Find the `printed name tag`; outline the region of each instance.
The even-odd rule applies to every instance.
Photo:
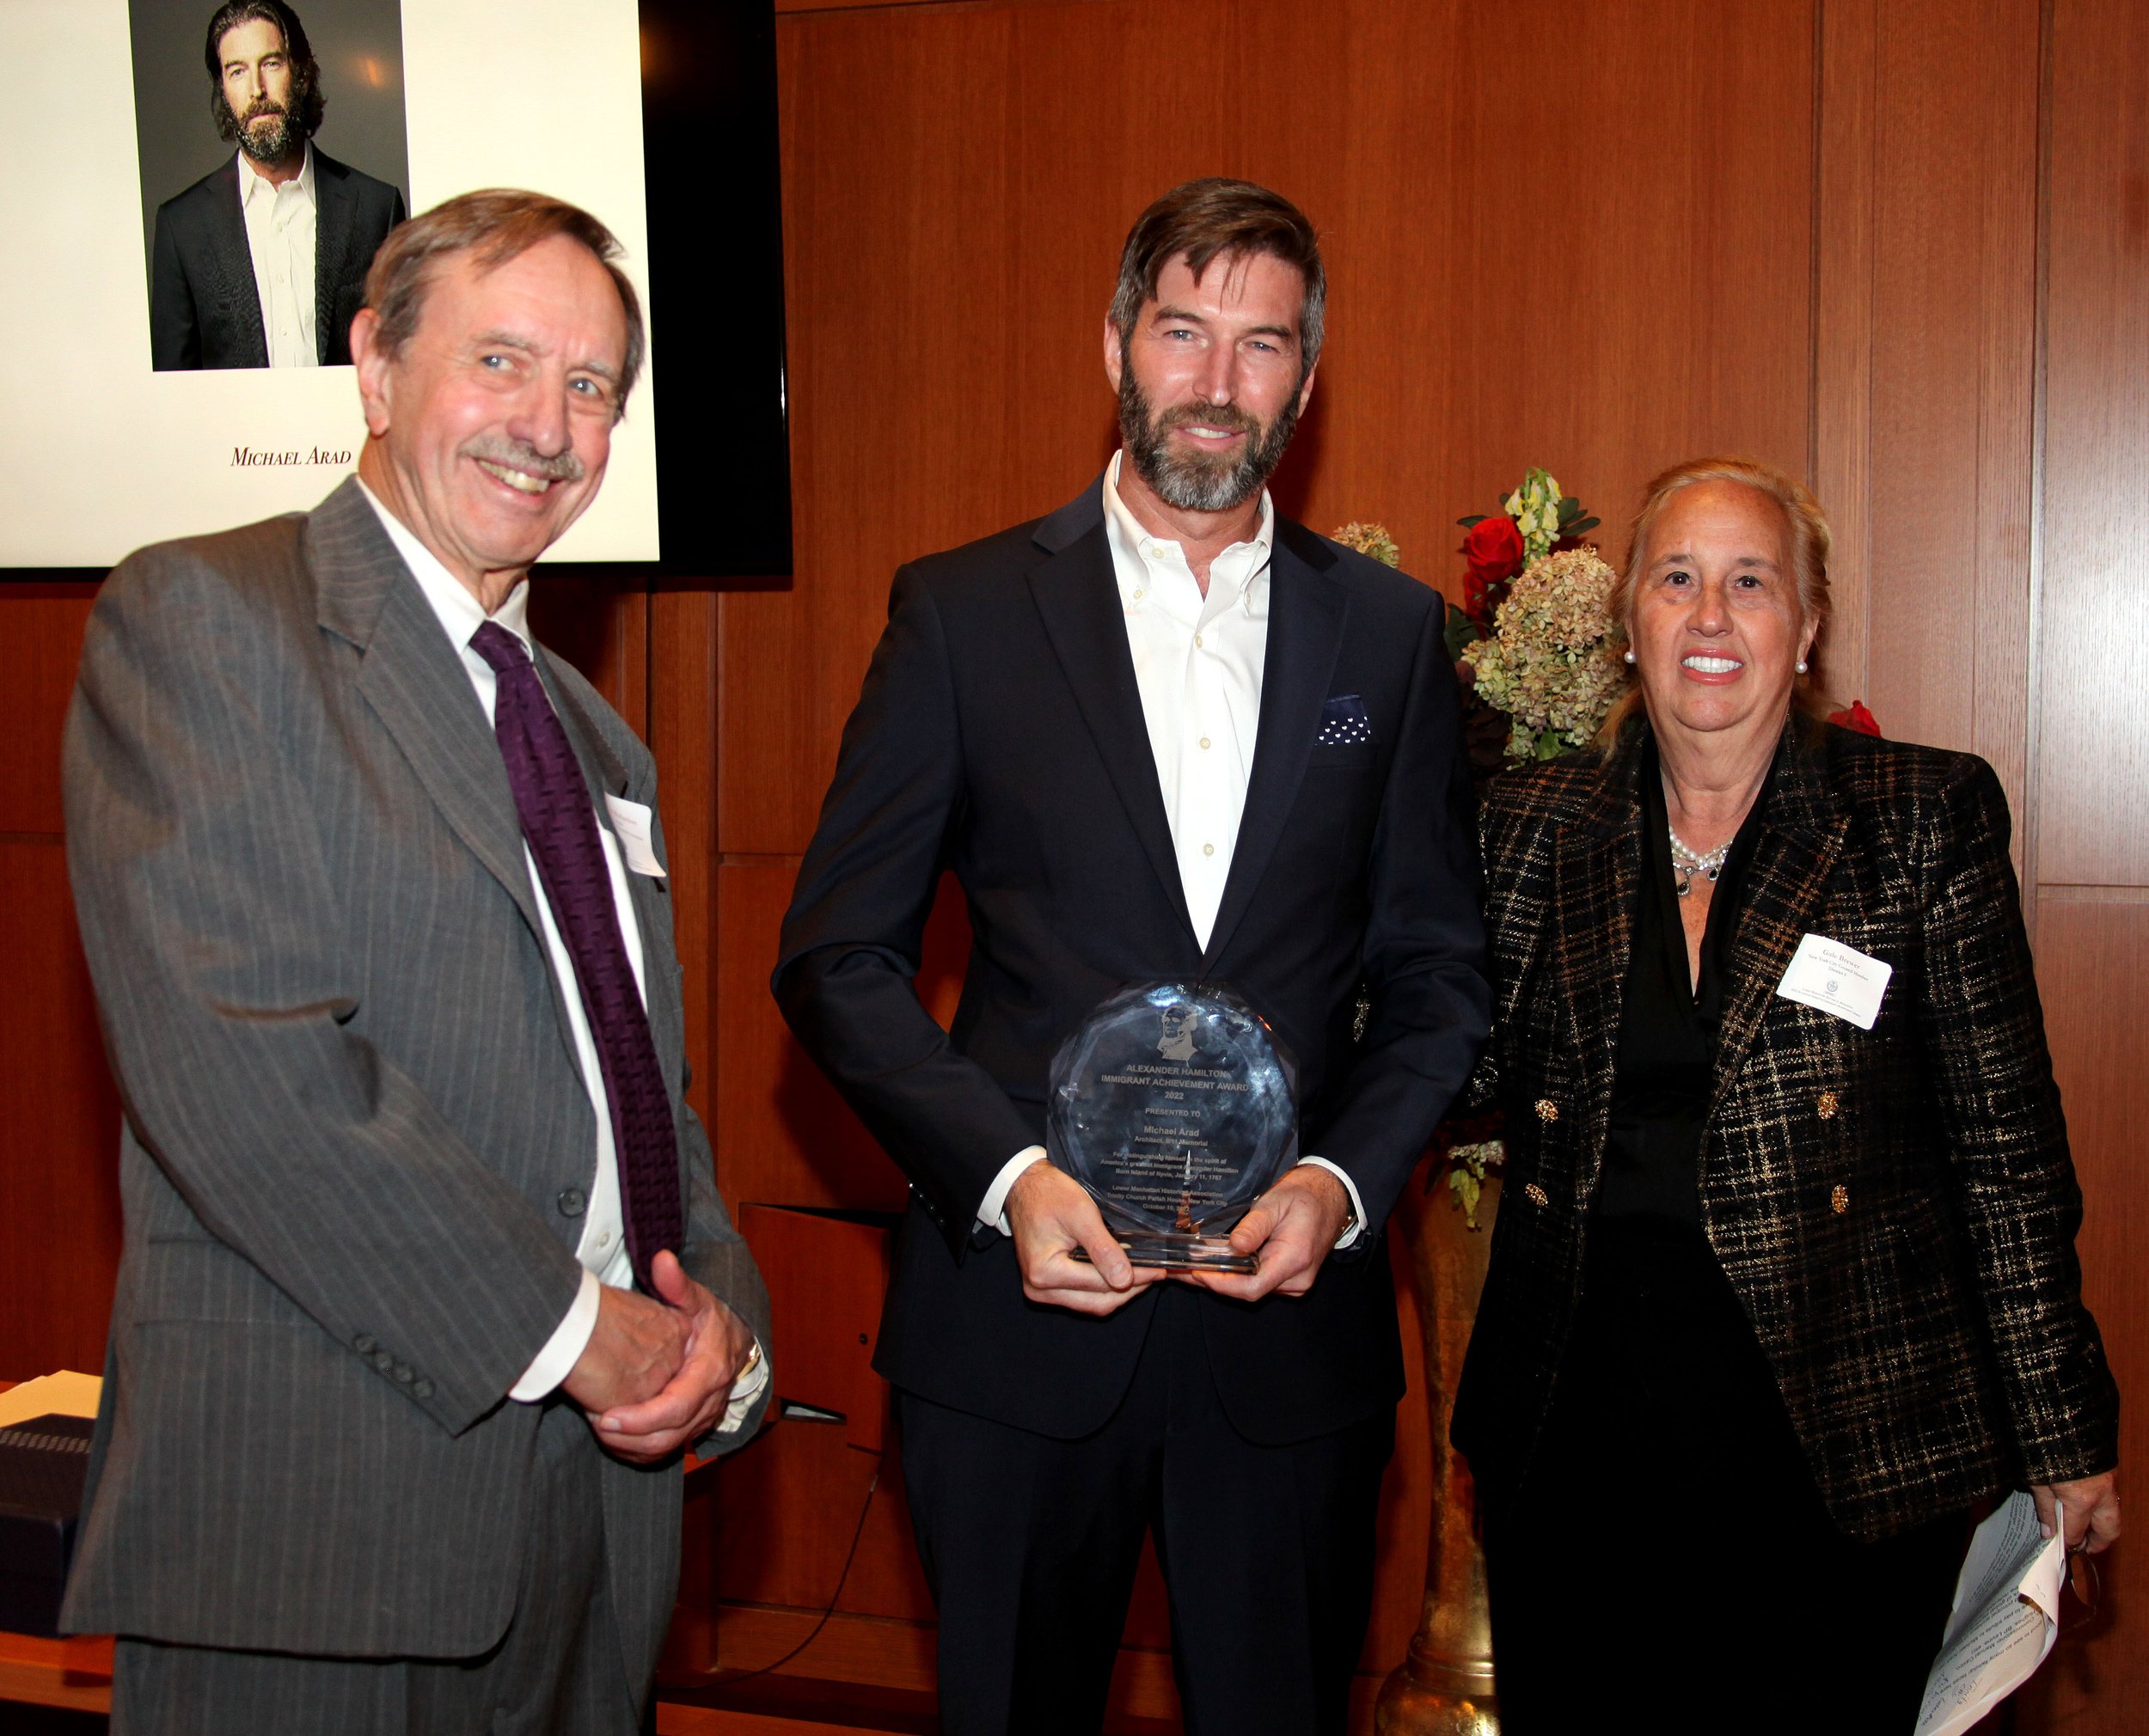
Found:
[[[1778,995],[1836,1016],[1868,1031],[1873,1028],[1893,968],[1889,964],[1810,932],[1803,937],[1776,991]]]
[[[649,807],[606,793],[605,799],[625,863],[633,871],[648,877],[666,877],[665,871],[659,863],[652,848],[652,813]]]

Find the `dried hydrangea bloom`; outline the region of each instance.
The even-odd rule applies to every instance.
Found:
[[[1399,549],[1385,526],[1378,523],[1354,521],[1338,529],[1332,535],[1333,541],[1393,568],[1399,566],[1400,557]]]
[[[1517,760],[1546,757],[1587,744],[1626,683],[1618,634],[1607,607],[1616,577],[1593,547],[1556,552],[1534,561],[1516,578],[1496,615],[1493,636],[1467,648],[1479,694],[1514,719],[1506,752]]]

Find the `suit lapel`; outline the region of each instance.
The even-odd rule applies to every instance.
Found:
[[[1814,728],[1794,718],[1787,726],[1754,857],[1748,872],[1741,914],[1727,967],[1726,998],[1718,1028],[1710,1108],[1711,1117],[1743,1065],[1771,999],[1803,936],[1810,927],[1848,828],[1849,816],[1835,805]]]
[[[1130,650],[1097,491],[1091,492],[1089,524],[1081,526],[1081,499],[1041,524],[1037,539],[1055,552],[1029,574],[1030,587],[1049,639],[1117,795],[1171,906],[1191,935],[1191,926]]]
[[[318,588],[320,626],[357,645],[363,654],[357,684],[451,828],[509,893],[535,935],[543,932],[523,855],[521,827],[498,746],[460,659],[354,480],[345,484],[310,517],[308,528]]]
[[[1296,547],[1303,532],[1278,518],[1269,575],[1269,617],[1255,753],[1233,858],[1203,965],[1205,975],[1221,953],[1249,905],[1295,805],[1338,652],[1349,606],[1348,592],[1324,570],[1333,561],[1316,539],[1306,538],[1307,547]]]
[[[315,343],[317,360],[322,365],[329,365],[337,290],[349,274],[348,254],[354,229],[352,213],[353,199],[343,166],[314,150],[315,208]]]
[[[1608,1123],[1624,988],[1632,948],[1633,894],[1640,871],[1641,807],[1638,796],[1638,746],[1631,737],[1607,761],[1593,796],[1575,823],[1559,831],[1556,850],[1553,908],[1557,914],[1553,960],[1581,1057],[1580,1077],[1588,1082],[1590,1098],[1583,1107],[1588,1132],[1582,1146],[1594,1169]]]
[[[245,185],[236,156],[223,174],[220,196],[209,202],[210,253],[219,282],[218,290],[241,340],[241,359],[231,365],[266,369],[269,364],[266,330],[241,199]]]

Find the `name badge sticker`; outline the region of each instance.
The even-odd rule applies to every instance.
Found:
[[[667,877],[666,871],[657,859],[652,845],[652,815],[650,807],[606,792],[605,801],[627,866],[634,872],[654,877]]]
[[[1871,1030],[1894,969],[1890,964],[1809,932],[1802,939],[1777,988],[1779,996],[1838,1017],[1865,1030]]]

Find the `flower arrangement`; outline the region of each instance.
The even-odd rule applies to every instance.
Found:
[[[1448,633],[1451,651],[1470,668],[1479,696],[1512,719],[1505,753],[1514,760],[1548,759],[1588,744],[1625,683],[1620,633],[1608,609],[1616,575],[1583,536],[1600,524],[1541,468],[1532,467],[1497,515],[1473,515],[1459,521],[1466,533],[1462,551],[1468,566],[1463,604],[1450,608]]]

